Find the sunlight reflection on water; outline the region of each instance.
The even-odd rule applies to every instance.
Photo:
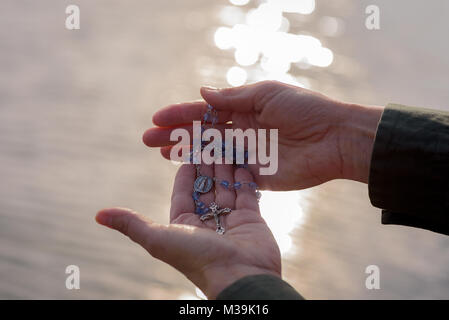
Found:
[[[301,81],[291,74],[292,67],[304,68],[311,67],[327,67],[331,65],[334,58],[333,53],[329,48],[323,47],[320,40],[310,35],[290,32],[291,24],[289,19],[283,13],[306,15],[311,14],[315,9],[315,0],[294,1],[288,0],[268,0],[263,2],[256,8],[246,10],[241,7],[235,7],[245,5],[250,1],[230,1],[236,6],[226,6],[221,9],[220,16],[223,23],[227,25],[218,27],[215,32],[214,39],[216,47],[222,50],[234,50],[234,60],[238,66],[231,66],[227,72],[226,77],[229,86],[239,86],[246,83],[264,80],[276,80],[308,88],[308,81]],[[329,34],[338,32],[338,20],[329,17],[321,22],[322,28]]]

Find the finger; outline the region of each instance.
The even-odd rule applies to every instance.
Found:
[[[190,163],[192,163],[191,158],[191,154],[192,146],[184,146],[177,145],[173,146],[165,146],[160,148],[161,155],[166,159],[169,160],[177,161],[177,158],[181,160],[177,162]]]
[[[166,128],[158,127],[154,127],[147,130],[145,132],[142,139],[145,144],[150,147],[161,147],[165,146],[174,145],[178,143],[178,141],[170,141],[170,136],[173,130],[178,129],[178,128],[187,130],[190,140],[190,144],[194,143],[193,142],[193,125],[185,125],[183,126]],[[219,124],[215,125],[215,129],[219,130],[224,137],[224,130],[233,128],[231,124]]]
[[[171,222],[183,213],[194,213],[194,203],[192,197],[192,187],[194,183],[196,173],[195,166],[191,164],[183,164],[179,169],[176,175],[172,193],[171,201],[170,218],[170,222]]]
[[[234,179],[233,166],[228,164],[215,164],[214,168],[216,193],[215,202],[222,208],[226,207],[228,208],[235,209],[235,202],[236,196],[234,190],[230,188],[234,184]]]
[[[165,127],[177,126],[191,123],[195,120],[201,120],[206,112],[207,110],[207,103],[203,101],[199,101],[195,102],[191,102],[169,105],[156,112],[153,116],[153,122],[156,126]],[[218,116],[217,123],[224,123],[231,120],[231,112],[218,112]]]
[[[206,246],[208,242],[206,238],[211,235],[203,232],[199,232],[198,228],[182,225],[162,225],[154,222],[144,216],[134,212],[129,209],[113,208],[111,209],[104,209],[97,213],[96,220],[100,224],[116,230],[124,234],[147,250],[151,255],[171,265],[179,270],[184,272],[192,268],[200,267],[203,262],[199,259],[192,259],[192,257],[199,257],[204,250],[208,250]]]
[[[241,112],[261,111],[265,97],[273,96],[280,91],[288,87],[287,85],[274,81],[261,81],[253,84],[230,88],[218,89],[207,87],[202,87],[200,91],[201,94],[204,99],[218,110],[234,111]]]
[[[249,209],[254,211],[259,212],[259,207],[255,190],[247,184],[243,184],[240,188],[236,188],[236,209]],[[236,183],[241,182],[241,183],[246,182],[253,182],[254,179],[251,173],[247,170],[243,168],[239,168],[235,170],[234,177]]]

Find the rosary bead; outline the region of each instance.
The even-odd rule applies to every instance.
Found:
[[[197,203],[197,207],[201,209],[205,207],[205,205],[202,201],[198,201]]]
[[[250,188],[257,189],[257,184],[254,182],[250,182],[249,185]]]
[[[204,215],[205,213],[209,212],[210,209],[207,207],[202,208],[198,207],[195,209],[195,213],[200,215]]]
[[[229,182],[225,180],[221,181],[220,184],[226,188],[230,187],[229,186]]]
[[[243,185],[239,182],[235,182],[237,183],[234,183],[234,188],[237,189],[241,189],[239,188]]]
[[[200,197],[200,196],[199,192],[195,192],[197,191],[193,192],[192,196],[195,201],[198,201]]]

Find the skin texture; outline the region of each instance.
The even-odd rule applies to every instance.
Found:
[[[371,156],[377,124],[383,112],[382,107],[356,105],[340,102],[308,90],[272,81],[265,81],[251,85],[233,88],[219,89],[203,87],[201,93],[205,101],[184,103],[167,106],[153,115],[154,127],[147,130],[143,137],[144,143],[151,147],[161,147],[161,154],[168,159],[172,146],[176,143],[169,140],[171,131],[180,127],[191,129],[192,121],[201,119],[209,102],[219,113],[218,129],[230,128],[279,129],[279,158],[278,171],[273,175],[258,175],[259,164],[250,165],[248,169],[235,169],[230,165],[201,166],[201,173],[230,181],[255,181],[262,189],[281,190],[294,190],[308,188],[333,179],[343,178],[367,183]],[[233,192],[217,185],[215,196],[212,192],[201,196],[201,200],[208,204],[215,200],[220,206],[233,209],[232,213],[224,218],[226,233],[222,236],[216,235],[214,221],[201,222],[193,212],[192,188],[195,178],[195,166],[184,164],[178,171],[173,190],[169,225],[160,225],[128,209],[116,208],[101,210],[96,217],[97,222],[121,232],[146,249],[152,256],[169,264],[180,271],[204,292],[212,300],[226,287],[244,276],[258,274],[271,274],[281,277],[281,260],[278,247],[268,227],[260,215],[254,191],[244,188]]]

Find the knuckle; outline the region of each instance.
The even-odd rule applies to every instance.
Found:
[[[254,99],[253,103],[256,109],[257,110],[261,110],[271,102],[275,100],[275,99],[280,93],[288,88],[286,85],[278,81],[272,80],[261,81],[254,95]]]

